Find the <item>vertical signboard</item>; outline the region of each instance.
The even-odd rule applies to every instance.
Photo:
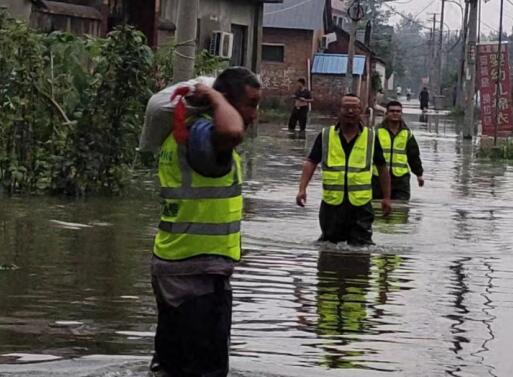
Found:
[[[501,61],[499,64],[498,49],[498,43],[478,44],[478,84],[480,92],[480,103],[482,130],[482,134],[488,136],[494,136],[496,124],[497,126],[497,136],[502,137],[511,136],[513,131],[512,97],[510,79],[510,73],[507,44],[502,44]]]

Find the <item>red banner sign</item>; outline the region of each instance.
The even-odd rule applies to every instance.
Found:
[[[482,135],[495,136],[495,126],[497,122],[497,136],[501,137],[510,136],[513,132],[512,97],[510,79],[510,73],[507,44],[502,44],[501,59],[501,68],[499,71],[498,43],[493,44],[478,44],[478,86],[480,90],[480,98],[482,130]],[[499,84],[497,89],[497,80],[500,72]]]

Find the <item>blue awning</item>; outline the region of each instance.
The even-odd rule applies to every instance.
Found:
[[[348,58],[347,54],[329,54],[319,53],[314,55],[312,67],[312,74],[322,74],[345,75],[347,72],[347,66]],[[366,57],[361,55],[355,55],[353,63],[353,75],[364,75]]]

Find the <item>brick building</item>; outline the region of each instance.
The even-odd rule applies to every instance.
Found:
[[[322,53],[318,53],[313,56],[312,72],[312,87],[315,91],[316,110],[333,113],[337,113],[340,105],[340,94],[346,92],[345,79],[347,71],[347,66],[348,58],[346,54]],[[366,73],[366,67],[368,59],[365,55],[355,55],[353,63],[354,80],[360,80]],[[354,93],[361,96],[363,106],[366,107],[368,102],[367,93]]]
[[[176,29],[178,0],[62,0],[58,1],[36,0],[0,0],[0,8],[4,8],[15,17],[29,22],[32,27],[42,32],[50,32],[56,30],[68,31],[79,35],[88,34],[95,36],[102,36],[119,24],[132,24],[146,35],[149,45],[156,47],[174,35]],[[263,13],[264,3],[280,3],[284,0],[199,0],[198,29],[197,47],[201,49],[208,49],[214,32],[223,32],[225,44],[232,46],[230,62],[233,65],[240,65],[248,67],[258,72],[260,68]]]
[[[295,87],[297,79],[304,78],[309,81],[312,55],[319,50],[322,37],[331,23],[330,0],[314,0],[306,2],[302,0],[284,0],[283,4],[265,4],[264,9],[261,75],[264,89],[264,99],[274,102],[286,103]]]
[[[260,71],[262,32],[263,15],[264,3],[272,3],[279,4],[284,0],[200,0],[200,7],[198,17],[198,35],[197,44],[199,48],[208,49],[211,41],[213,32],[219,31],[232,34],[233,45],[230,64],[249,67],[256,72]],[[177,22],[177,16],[178,0],[160,0],[159,21],[158,35],[159,43],[174,35],[175,26]]]
[[[334,15],[335,10],[340,13],[347,5],[347,1],[323,0],[318,0],[306,2],[302,0],[285,0],[283,4],[267,4],[264,8],[264,22],[262,52],[262,78],[266,105],[290,105],[290,96],[294,90],[298,78],[306,78],[314,98],[312,109],[329,112],[337,111],[340,95],[346,92],[345,81],[347,66],[347,54],[349,42],[349,34],[337,24],[338,20]],[[355,45],[354,78],[357,82],[358,89],[356,94],[360,96],[364,107],[374,104],[375,94],[373,90],[372,79],[377,66],[381,66],[381,62],[369,47],[357,40]],[[337,4],[338,9],[331,8]]]
[[[342,28],[345,28],[346,25],[350,24],[350,20],[347,19],[347,10],[352,0],[331,0],[332,16],[332,20],[333,24]]]

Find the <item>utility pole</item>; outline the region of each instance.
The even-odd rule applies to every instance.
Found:
[[[346,76],[345,84],[345,88],[346,92],[351,92],[358,95],[358,81],[354,79],[354,74],[353,76],[354,68],[354,60],[356,39],[356,35],[358,23],[364,16],[364,9],[360,4],[360,0],[358,0],[353,2],[353,3],[348,10],[348,15],[352,21],[352,24],[348,49],[348,58]]]
[[[481,37],[481,27],[482,9],[482,0],[478,0],[478,26],[477,39],[477,43],[480,43]],[[485,1],[486,2],[490,0]]]
[[[358,22],[353,20],[352,23],[349,42],[348,49],[347,73],[346,76],[346,83],[345,87],[347,92],[355,93],[354,87],[355,83],[353,71],[355,50],[356,33],[358,24]]]
[[[474,123],[474,100],[476,76],[476,48],[477,30],[478,8],[478,0],[469,0],[469,19],[468,36],[465,53],[466,57],[465,84],[465,114],[463,128],[463,139],[470,139],[473,137]]]
[[[191,79],[194,75],[194,68],[196,52],[196,43],[197,23],[199,4],[199,0],[179,0],[177,20],[176,39],[176,47],[174,53],[174,65],[173,82],[175,83]]]
[[[467,1],[465,4],[464,19],[462,27],[462,46],[461,51],[460,66],[458,71],[457,92],[457,97],[456,106],[461,109],[463,106],[463,77],[465,69],[465,63],[466,57],[465,53],[466,49],[466,45],[468,30],[469,5]]]
[[[502,74],[502,60],[507,57],[502,56],[502,42],[503,22],[504,0],[501,0],[500,5],[500,22],[499,31],[498,54],[498,72],[496,84],[496,102],[495,107],[496,114],[494,122],[494,146],[498,145],[497,144],[497,137],[499,122],[499,117],[500,113],[499,108],[500,98],[501,92],[500,94],[500,89]]]
[[[434,72],[436,65],[437,60],[436,55],[437,50],[436,47],[436,29],[437,13],[433,13],[433,24],[430,41],[431,57],[429,64],[429,85],[434,93],[436,87],[434,86],[436,85],[435,80],[436,80]]]
[[[442,70],[442,58],[443,36],[444,19],[445,5],[445,0],[442,0],[440,23],[439,36],[437,52],[435,62],[436,62],[435,66],[434,81],[435,81],[434,86],[437,94],[441,94],[442,84],[441,86]]]

